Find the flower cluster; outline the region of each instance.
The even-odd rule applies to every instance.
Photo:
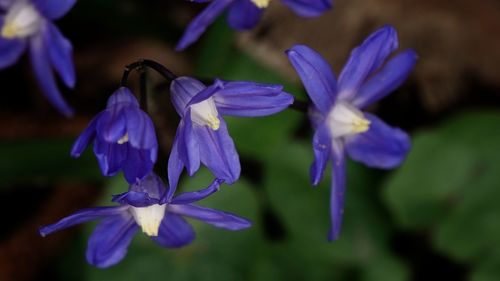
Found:
[[[258,83],[247,81],[227,81],[216,79],[209,86],[191,77],[178,77],[158,63],[148,60],[142,60],[132,65],[137,68],[150,67],[164,76],[169,81],[171,101],[180,118],[167,164],[167,184],[153,171],[158,157],[158,143],[154,123],[143,103],[146,94],[141,90],[141,104],[130,89],[125,87],[130,69],[126,68],[121,87],[109,97],[106,108],[95,116],[75,142],[71,151],[72,157],[79,157],[91,144],[103,176],[114,176],[121,172],[129,185],[128,191],[112,197],[113,206],[84,209],[39,230],[42,236],[92,220],[101,220],[89,239],[86,256],[89,263],[100,268],[110,267],[122,260],[132,239],[139,229],[161,246],[172,248],[185,246],[194,240],[195,232],[183,217],[195,219],[228,230],[241,230],[252,226],[249,221],[236,215],[200,206],[195,203],[217,192],[223,183],[232,184],[239,179],[241,170],[239,155],[222,116],[261,117],[278,113],[294,104],[294,96],[284,91],[283,85]],[[405,81],[416,64],[417,56],[413,50],[405,50],[391,57],[398,47],[397,33],[393,27],[386,25],[372,34],[359,46],[355,48],[337,80],[331,68],[322,56],[307,45],[295,45],[285,53],[302,81],[312,103],[307,112],[314,129],[313,144],[314,161],[310,169],[312,185],[319,185],[328,162],[332,162],[332,175],[330,205],[331,225],[328,239],[334,240],[339,238],[342,220],[346,182],[345,173],[346,154],[352,159],[374,168],[391,169],[401,165],[410,148],[410,138],[403,130],[387,125],[377,117],[362,110],[394,91]],[[51,21],[60,18],[74,6],[76,0],[0,0],[0,69],[14,64],[27,48],[39,84],[50,103],[62,113],[69,116],[73,112],[62,97],[56,85],[55,71],[67,87],[74,87],[75,75],[72,59],[72,46]],[[208,7],[189,25],[177,46],[178,51],[184,49],[197,40],[209,25],[223,12],[228,9],[228,24],[236,30],[253,29],[271,0],[191,0],[198,3],[209,2]],[[202,164],[207,167],[215,178],[209,186],[194,192],[176,193],[183,170],[192,177]],[[301,17],[317,17],[332,7],[332,0],[281,0],[286,5]]]

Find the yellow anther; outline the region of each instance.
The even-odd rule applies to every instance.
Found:
[[[371,123],[369,120],[363,118],[359,118],[353,122],[353,131],[356,133],[362,133],[368,131],[369,127]]]
[[[117,142],[117,143],[121,145],[121,144],[125,144],[126,143],[129,141],[129,137],[127,132],[125,135],[120,138]]]
[[[263,8],[264,8],[268,7],[270,0],[251,0],[257,7],[262,9]]]
[[[1,36],[7,39],[12,39],[16,37],[18,33],[18,28],[13,24],[5,24],[2,29],[1,32]]]
[[[215,131],[219,129],[220,125],[220,121],[217,117],[213,115],[209,115],[207,119],[207,124],[211,129]]]

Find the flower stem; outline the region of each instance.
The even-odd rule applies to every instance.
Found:
[[[166,79],[166,80],[171,81],[177,78],[177,76],[163,65],[155,61],[147,59],[141,59],[137,61],[126,66],[123,73],[121,81],[121,86],[126,86],[130,72],[134,70],[140,70],[146,67],[150,68],[154,70]]]

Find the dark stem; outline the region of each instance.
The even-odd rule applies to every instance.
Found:
[[[121,81],[121,86],[126,86],[130,72],[134,70],[140,70],[146,67],[150,68],[154,70],[166,79],[166,80],[171,81],[177,78],[177,76],[171,72],[171,71],[161,64],[155,61],[147,59],[142,59],[130,64],[125,67]]]
[[[147,81],[147,75],[148,77],[147,70],[145,69],[141,69],[140,76],[140,104],[142,109],[146,112],[148,112],[148,100]]]
[[[307,102],[296,100],[295,99],[292,105],[291,104],[289,108],[306,114],[308,113],[308,109],[310,104]]]

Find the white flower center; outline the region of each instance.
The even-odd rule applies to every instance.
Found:
[[[129,141],[129,137],[127,132],[125,135],[120,138],[117,142],[117,143],[121,145],[121,144],[125,144],[126,143]]]
[[[251,0],[257,7],[262,9],[263,8],[264,8],[268,7],[270,0]]]
[[[161,205],[157,204],[144,207],[132,207],[132,213],[137,224],[141,227],[143,232],[149,236],[158,236],[159,227],[165,215],[166,204]]]
[[[7,13],[5,17],[4,25],[1,31],[1,36],[8,39],[28,37],[38,32],[41,26],[43,19],[42,15],[37,11],[35,7],[26,1],[22,0],[17,0],[12,6]]]
[[[196,104],[191,105],[191,117],[193,122],[197,124],[202,126],[206,126],[210,127],[214,131],[219,129],[220,125],[220,121],[217,116],[218,116],[218,112],[216,108],[215,104],[212,98],[208,99]]]
[[[370,125],[370,121],[366,119],[361,111],[347,103],[343,102],[337,102],[328,115],[327,118],[328,125],[332,136],[334,138],[361,133],[367,131]]]

